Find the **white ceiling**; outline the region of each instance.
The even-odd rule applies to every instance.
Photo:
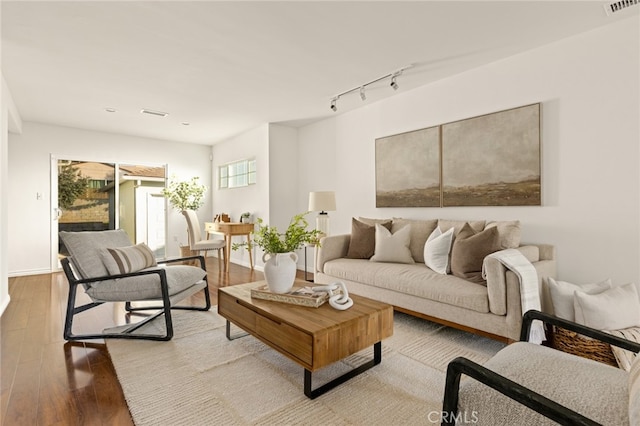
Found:
[[[398,80],[400,90],[390,90],[388,79],[368,87],[366,101],[361,101],[357,91],[338,100],[338,114],[481,65],[637,14],[639,6],[608,18],[600,1],[459,1],[295,2],[193,1],[101,2],[2,1],[2,71],[23,120],[192,143],[212,144],[267,122],[282,122],[293,126],[330,116],[330,97],[414,63]],[[164,118],[139,113],[142,108],[167,112],[171,115]],[[105,108],[117,109],[111,114]]]

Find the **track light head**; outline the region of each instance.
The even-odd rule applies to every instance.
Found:
[[[398,88],[398,85],[396,81],[397,74],[394,74],[391,79],[391,81],[390,86],[395,90],[399,89]]]
[[[364,101],[366,100],[365,87],[363,86],[361,87],[360,88],[360,96],[362,101]]]
[[[337,103],[337,98],[333,98],[331,101],[331,103],[330,107],[333,112],[336,112],[337,110],[336,101]]]

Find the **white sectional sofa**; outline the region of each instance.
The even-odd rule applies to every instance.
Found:
[[[506,269],[497,259],[488,258],[486,264],[486,284],[475,282],[450,274],[437,273],[424,264],[424,246],[428,237],[438,225],[443,231],[452,227],[458,236],[466,221],[454,221],[439,219],[424,220],[394,219],[390,221],[361,218],[354,222],[352,234],[330,236],[322,239],[315,264],[315,283],[328,284],[338,281],[344,282],[350,292],[391,304],[397,310],[450,326],[473,332],[507,342],[518,340],[522,321],[522,314],[519,278],[512,272]],[[371,229],[364,238],[360,228],[356,233],[356,225],[369,227],[382,222],[394,233],[408,224],[411,228],[409,247],[413,261],[405,263],[371,261],[363,251],[353,256],[353,248],[359,244],[352,240],[371,238]],[[545,277],[556,277],[555,248],[546,244],[520,244],[520,233],[519,222],[497,222],[473,221],[469,223],[477,234],[491,227],[499,229],[501,248],[516,248],[527,258],[536,269],[540,288]],[[546,296],[541,294],[543,311],[549,303]],[[451,256],[464,254],[453,252]],[[451,259],[452,267],[456,259]]]

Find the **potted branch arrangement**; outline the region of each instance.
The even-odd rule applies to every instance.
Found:
[[[286,293],[291,291],[295,280],[296,268],[298,257],[295,251],[299,249],[306,243],[318,244],[320,236],[320,230],[307,230],[308,223],[305,217],[308,212],[294,215],[285,233],[280,233],[276,227],[264,225],[262,218],[257,218],[257,229],[251,242],[233,244],[232,249],[236,250],[244,245],[250,251],[253,245],[257,245],[263,250],[264,274],[270,291],[274,293]]]
[[[185,210],[198,210],[204,203],[204,195],[207,189],[205,185],[199,183],[199,177],[193,177],[187,181],[178,181],[173,175],[168,186],[162,190],[163,196],[167,198],[172,207],[181,212]],[[190,244],[186,246],[180,245],[181,255],[186,256],[191,255]],[[189,234],[187,230],[188,239]]]
[[[173,207],[181,212],[188,209],[191,210],[198,210],[204,203],[204,194],[208,188],[204,185],[199,183],[199,177],[193,177],[188,181],[179,181],[175,180],[175,176],[173,176],[168,186],[162,190],[162,194],[168,199],[172,207]]]

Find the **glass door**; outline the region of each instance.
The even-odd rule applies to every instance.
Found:
[[[112,229],[124,229],[133,244],[146,242],[158,257],[166,257],[166,236],[165,200],[161,192],[165,185],[166,166],[154,166],[62,159],[52,157],[52,189],[51,193],[52,207],[52,270],[59,270],[61,266],[59,260],[68,254],[58,235],[58,231],[96,231]]]
[[[157,257],[166,257],[165,231],[166,227],[165,212],[165,199],[162,194],[162,190],[165,186],[165,167],[153,167],[141,165],[122,164],[118,166],[119,184],[119,227],[125,230],[133,242],[137,243],[144,242],[153,250]]]
[[[55,161],[57,197],[51,201],[57,200],[57,205],[54,209],[54,219],[57,223],[55,227],[55,244],[51,246],[57,249],[55,256],[57,260],[69,254],[63,244],[58,238],[58,231],[98,231],[116,228],[114,179],[116,167],[114,163],[106,163],[87,161],[77,161],[65,159],[59,159]],[[59,261],[54,263],[59,270]]]

